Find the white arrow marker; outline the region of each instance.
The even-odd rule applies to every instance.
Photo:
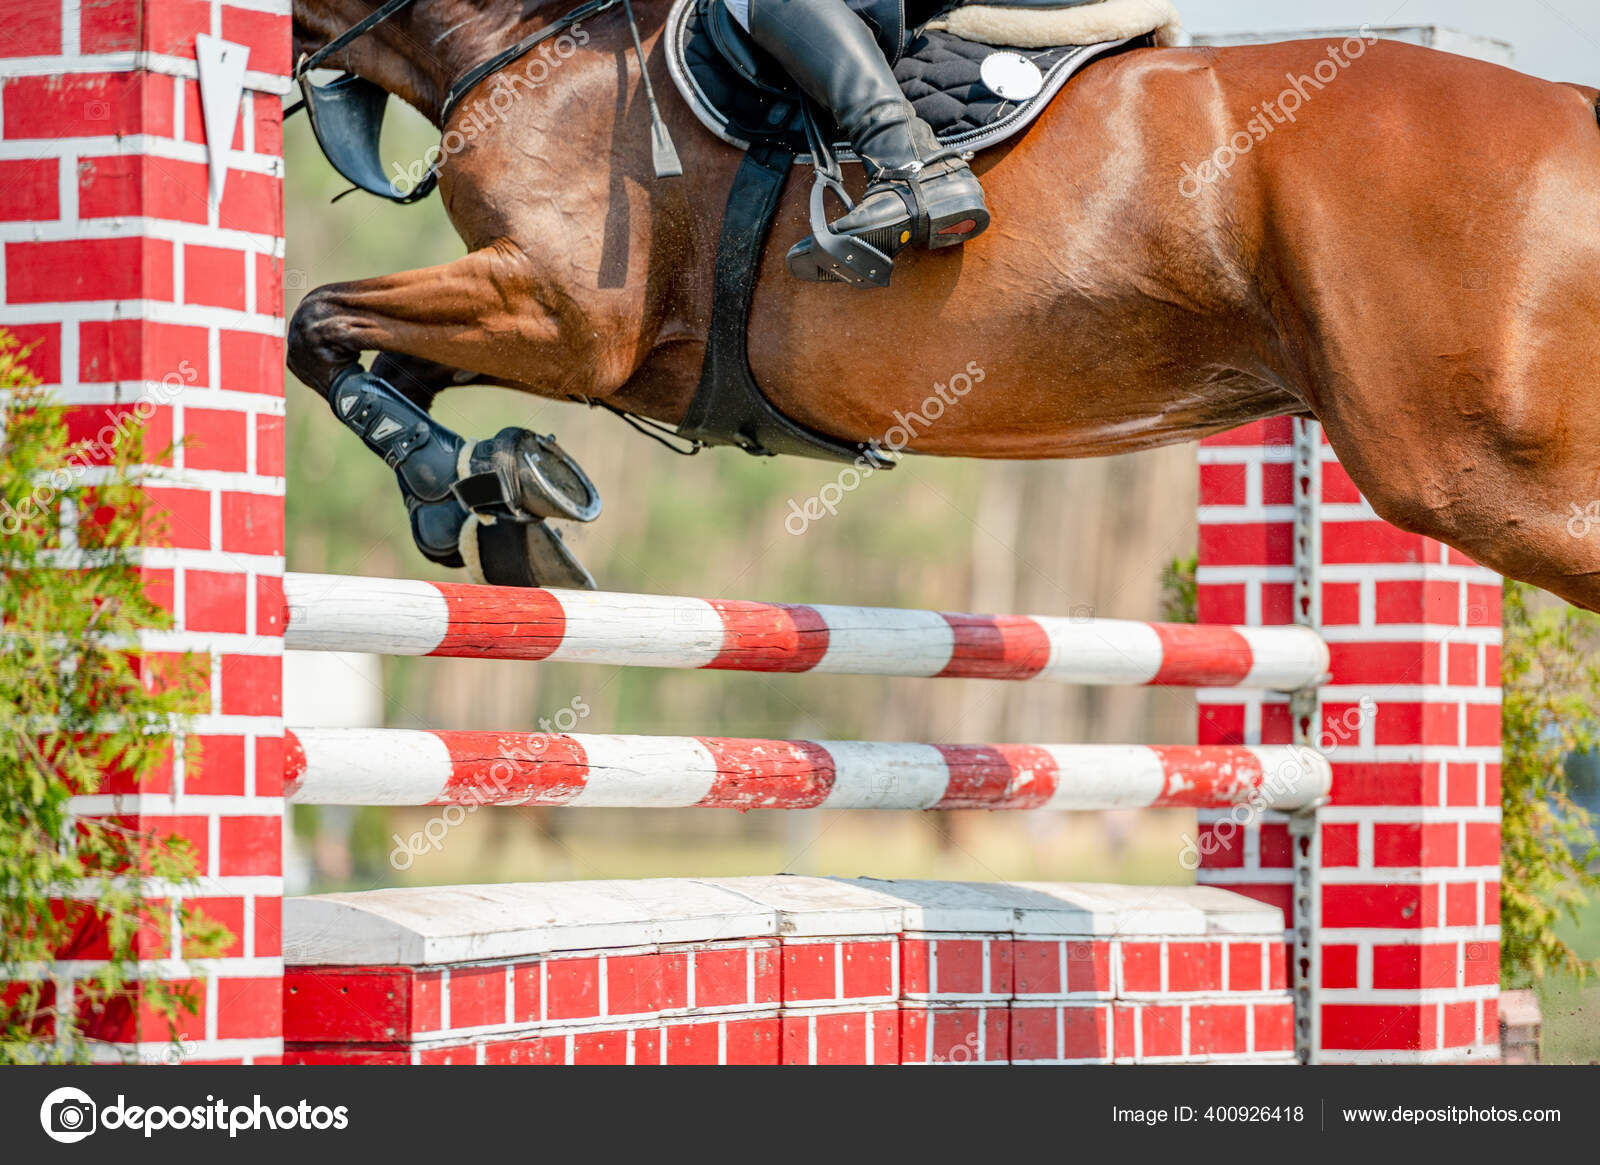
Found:
[[[249,47],[199,33],[196,38],[196,50],[202,111],[208,147],[209,173],[209,194],[212,205],[219,205],[227,173],[227,153],[231,145],[241,105]]]

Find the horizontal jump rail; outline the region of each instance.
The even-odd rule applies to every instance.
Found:
[[[287,793],[295,803],[365,805],[516,805],[652,808],[697,807],[740,809],[1100,809],[1176,807],[1222,808],[1249,803],[1283,811],[1303,807],[1327,793],[1332,777],[1327,759],[1313,750],[1289,746],[945,745],[562,734],[305,728],[288,731]]]
[[[667,668],[1059,681],[1068,683],[1246,687],[1290,691],[1317,683],[1327,674],[1330,651],[1311,628],[1168,624],[1104,619],[978,615],[850,606],[781,604],[619,593],[511,588],[325,575],[285,575],[286,643],[288,649],[578,662]]]

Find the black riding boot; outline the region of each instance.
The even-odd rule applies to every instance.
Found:
[[[865,196],[851,211],[829,225],[833,232],[862,240],[891,258],[912,242],[936,248],[961,244],[983,232],[990,220],[981,185],[958,154],[941,155],[932,130],[907,103],[884,55],[865,23],[841,0],[751,0],[748,30],[754,40],[786,69],[798,87],[829,111],[868,170],[869,186]],[[790,272],[803,279],[831,279],[811,237],[792,248],[788,257]]]

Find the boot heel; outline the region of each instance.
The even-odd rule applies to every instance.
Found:
[[[981,234],[990,224],[990,216],[986,208],[968,206],[953,208],[944,213],[930,213],[928,248],[934,250],[963,244]]]

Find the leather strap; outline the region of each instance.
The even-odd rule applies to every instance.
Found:
[[[694,397],[677,431],[680,436],[707,445],[735,445],[759,457],[786,454],[853,463],[862,457],[875,468],[888,468],[895,463],[871,445],[839,440],[800,425],[777,410],[757,385],[748,360],[747,329],[763,249],[794,154],[780,147],[754,146],[745,154],[730,191],[716,258],[712,314],[701,377]]]

